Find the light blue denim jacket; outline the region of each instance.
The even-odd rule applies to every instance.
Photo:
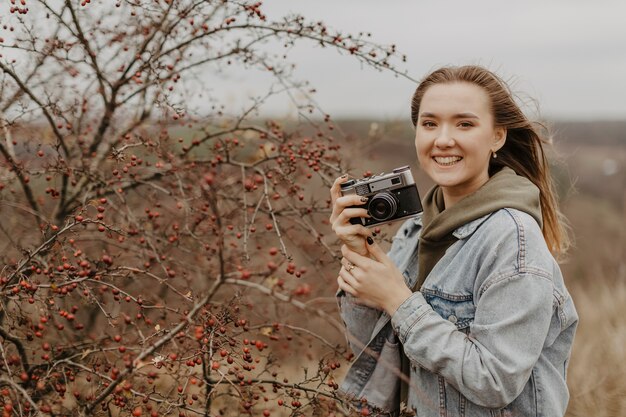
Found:
[[[340,312],[348,333],[348,342],[356,357],[340,388],[347,396],[362,400],[392,415],[397,414],[399,406],[399,349],[403,349],[411,364],[408,404],[420,417],[537,416],[556,417],[565,415],[569,397],[566,381],[566,373],[578,317],[572,300],[564,284],[560,269],[547,247],[538,224],[530,215],[514,209],[502,209],[464,225],[453,232],[457,239],[429,274],[420,290],[408,298],[391,317],[384,312],[357,304],[352,296],[338,292]],[[408,286],[412,288],[417,276],[417,243],[422,224],[420,216],[406,221],[394,236],[389,256],[403,273]]]

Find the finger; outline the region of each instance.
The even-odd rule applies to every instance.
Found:
[[[358,253],[351,250],[348,246],[344,244],[341,248],[342,253],[345,259],[347,259],[349,262],[358,267],[365,268],[369,267],[373,261],[370,257],[363,256]]]
[[[351,265],[348,260],[344,257],[342,257],[340,261],[342,268],[348,269],[348,266]]]
[[[351,286],[346,283],[344,279],[340,276],[338,276],[337,280],[339,288],[347,293],[351,294],[351,295],[356,297],[357,292]]]
[[[335,199],[332,204],[332,210],[330,218],[332,224],[340,214],[349,207],[362,207],[365,211],[364,213],[359,215],[359,217],[363,217],[368,214],[366,208],[365,210],[364,202],[362,198],[356,195],[349,195],[345,196],[340,196]]]
[[[335,202],[335,206],[342,210],[349,207],[358,206],[363,206],[365,209],[365,203],[367,203],[368,199],[355,194],[351,194],[349,195],[341,196],[337,198]]]
[[[344,271],[348,274],[346,275],[347,279],[346,281],[354,287],[358,287],[359,283],[359,278],[356,276],[359,270],[357,266],[348,261],[345,257],[341,261],[342,267],[339,272]]]
[[[357,236],[361,237],[364,239],[371,235],[371,231],[365,227],[359,224],[355,225],[351,224],[347,225],[340,223],[336,221],[333,225],[333,230],[335,233],[341,240],[346,241]]]
[[[334,204],[337,198],[341,197],[340,185],[344,182],[348,180],[348,173],[336,178],[330,189],[331,198],[331,202]]]
[[[339,276],[343,279],[345,283],[351,287],[355,292],[358,292],[359,287],[360,289],[360,284],[358,280],[350,273],[344,268],[341,268],[339,272]]]
[[[368,244],[366,245],[369,252],[375,260],[384,264],[388,264],[389,258],[387,255],[373,238],[369,238],[367,242]]]
[[[341,264],[344,269],[348,270],[350,269],[349,266],[353,264],[348,261],[345,257],[342,257],[340,261]]]
[[[338,216],[338,218],[345,222],[349,221],[350,218],[361,217],[371,217],[368,213],[366,209],[362,208],[344,208]]]

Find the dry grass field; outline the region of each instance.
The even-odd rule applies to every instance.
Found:
[[[626,314],[626,230],[624,223],[626,215],[626,144],[619,146],[590,146],[576,145],[562,149],[570,174],[575,181],[572,191],[564,200],[563,209],[570,222],[575,242],[562,266],[580,316],[580,322],[572,356],[568,379],[571,395],[568,416],[582,417],[586,416],[615,417],[626,415],[626,326],[623,319]]]

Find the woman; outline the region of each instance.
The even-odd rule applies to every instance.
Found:
[[[334,231],[344,243],[342,265],[338,278],[340,308],[356,358],[341,387],[343,391],[377,414],[398,414],[401,408],[415,411],[420,416],[564,416],[569,396],[566,384],[566,371],[578,318],[553,254],[562,253],[568,244],[556,202],[540,135],[520,110],[504,82],[488,70],[475,66],[441,68],[428,75],[416,89],[411,108],[417,155],[421,167],[436,184],[423,198],[423,215],[405,222],[395,236],[389,254],[384,253],[364,226],[350,224],[350,218],[367,216],[366,209],[347,207],[363,204],[356,195],[340,196],[340,185],[347,177],[338,178],[331,189],[333,208],[330,220]]]

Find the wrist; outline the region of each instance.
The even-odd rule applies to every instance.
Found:
[[[384,307],[385,310],[389,316],[393,316],[393,315],[402,304],[412,295],[412,292],[407,286],[403,286],[400,288],[389,297]]]

